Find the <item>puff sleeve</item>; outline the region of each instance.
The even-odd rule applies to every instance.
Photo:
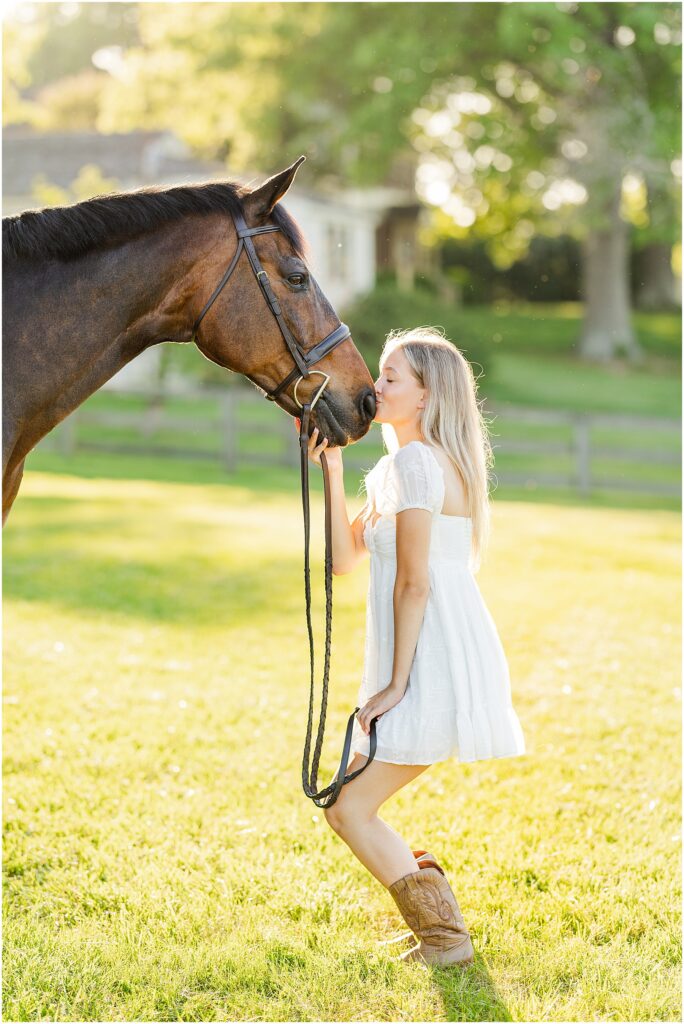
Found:
[[[411,442],[396,452],[388,464],[383,482],[382,493],[377,495],[376,506],[382,514],[396,514],[408,508],[423,508],[435,513],[441,509],[444,496],[444,483],[440,467],[425,446],[418,442]]]

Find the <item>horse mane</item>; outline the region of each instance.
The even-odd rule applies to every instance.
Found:
[[[146,187],[138,190],[99,196],[68,206],[32,210],[13,216],[3,218],[3,259],[37,261],[50,258],[65,261],[77,259],[93,251],[100,251],[139,237],[162,226],[191,214],[230,213],[243,213],[243,199],[251,192],[247,187],[228,181],[161,187]],[[306,242],[294,218],[278,202],[271,213],[271,218],[300,257],[306,258]]]

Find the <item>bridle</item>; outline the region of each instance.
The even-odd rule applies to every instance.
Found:
[[[295,368],[271,391],[266,393],[267,400],[274,401],[296,379],[292,397],[302,412],[299,437],[304,528],[304,576],[310,659],[310,684],[309,711],[302,769],[302,783],[305,794],[319,807],[328,807],[335,803],[343,785],[357,777],[373,760],[377,746],[375,718],[371,721],[369,757],[364,765],[347,776],[346,772],[355,717],[360,708],[356,707],[348,721],[340,767],[333,782],[327,787],[317,792],[317,777],[324,736],[327,705],[332,623],[332,515],[328,469],[325,453],[321,453],[324,487],[325,511],[325,568],[326,624],[324,667],[320,715],[315,747],[310,772],[309,764],[313,719],[314,689],[314,647],[311,617],[311,598],[309,558],[310,524],[308,460],[309,423],[311,412],[330,380],[330,376],[311,367],[333,351],[339,344],[351,337],[351,330],[344,322],[306,352],[291,333],[266,273],[261,264],[252,240],[254,236],[282,230],[273,224],[249,228],[240,212],[232,213],[238,239],[237,249],[226,271],[203,308],[192,328],[193,339],[203,319],[231,277],[243,250],[247,253],[250,264],[295,363]],[[324,379],[313,399],[302,404],[296,395],[299,382],[313,374],[321,375]]]
[[[257,255],[252,238],[254,236],[281,231],[279,226],[272,224],[249,228],[240,212],[235,212],[233,216],[238,239],[238,246],[229,266],[193,325],[193,338],[202,320],[227,283],[236,267],[243,249],[247,254],[249,261],[269,307],[277,322],[286,344],[295,362],[295,367],[272,392],[266,392],[266,399],[273,401],[298,377],[293,396],[298,406],[304,410],[304,405],[298,400],[296,392],[300,380],[313,374],[319,374],[325,378],[310,406],[312,410],[331,378],[320,370],[310,370],[311,366],[320,361],[338,345],[352,335],[348,326],[342,323],[306,353],[293,336],[283,316],[280,305]]]

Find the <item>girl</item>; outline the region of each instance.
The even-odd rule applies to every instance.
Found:
[[[452,758],[464,762],[525,754],[524,737],[512,703],[508,666],[497,631],[475,579],[490,528],[487,470],[493,456],[476,397],[477,387],[470,365],[459,350],[432,327],[390,334],[382,351],[376,390],[377,416],[388,452],[365,477],[366,505],[350,525],[346,509],[341,448],[329,448],[316,429],[309,441],[309,457],[320,466],[320,452],[326,450],[332,505],[333,573],[348,574],[370,553],[365,658],[348,773],[368,761],[370,722],[376,718],[377,751],[372,764],[356,779],[344,786],[335,804],[324,811],[328,823],[390,893],[419,943],[399,958],[443,965],[473,963],[473,948],[457,902],[440,865],[425,851],[413,851],[399,834],[377,816],[381,804],[434,763]]]

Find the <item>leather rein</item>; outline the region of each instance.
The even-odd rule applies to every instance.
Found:
[[[290,331],[268,277],[259,260],[252,237],[281,230],[277,225],[265,225],[249,229],[241,213],[232,213],[239,242],[236,251],[226,271],[203,308],[192,329],[193,339],[201,322],[229,280],[244,249],[261,289],[295,363],[295,368],[271,391],[266,393],[266,400],[273,401],[296,379],[292,397],[302,411],[299,439],[302,500],[304,527],[304,578],[310,661],[309,711],[302,767],[302,782],[304,793],[319,807],[327,808],[335,803],[343,786],[358,776],[374,759],[377,743],[375,718],[370,722],[370,744],[368,760],[359,769],[346,776],[355,717],[360,708],[355,708],[348,721],[339,770],[330,786],[317,791],[317,778],[324,737],[327,706],[332,626],[332,517],[328,467],[325,452],[320,453],[323,474],[325,511],[325,571],[326,627],[324,665],[320,714],[313,759],[309,768],[314,702],[314,646],[311,616],[311,597],[309,551],[310,539],[309,464],[308,451],[310,414],[330,380],[329,375],[309,368],[324,358],[338,345],[352,336],[349,327],[342,323],[308,351],[304,351]],[[324,378],[312,401],[302,404],[297,397],[297,388],[302,379],[308,379],[313,373]]]

